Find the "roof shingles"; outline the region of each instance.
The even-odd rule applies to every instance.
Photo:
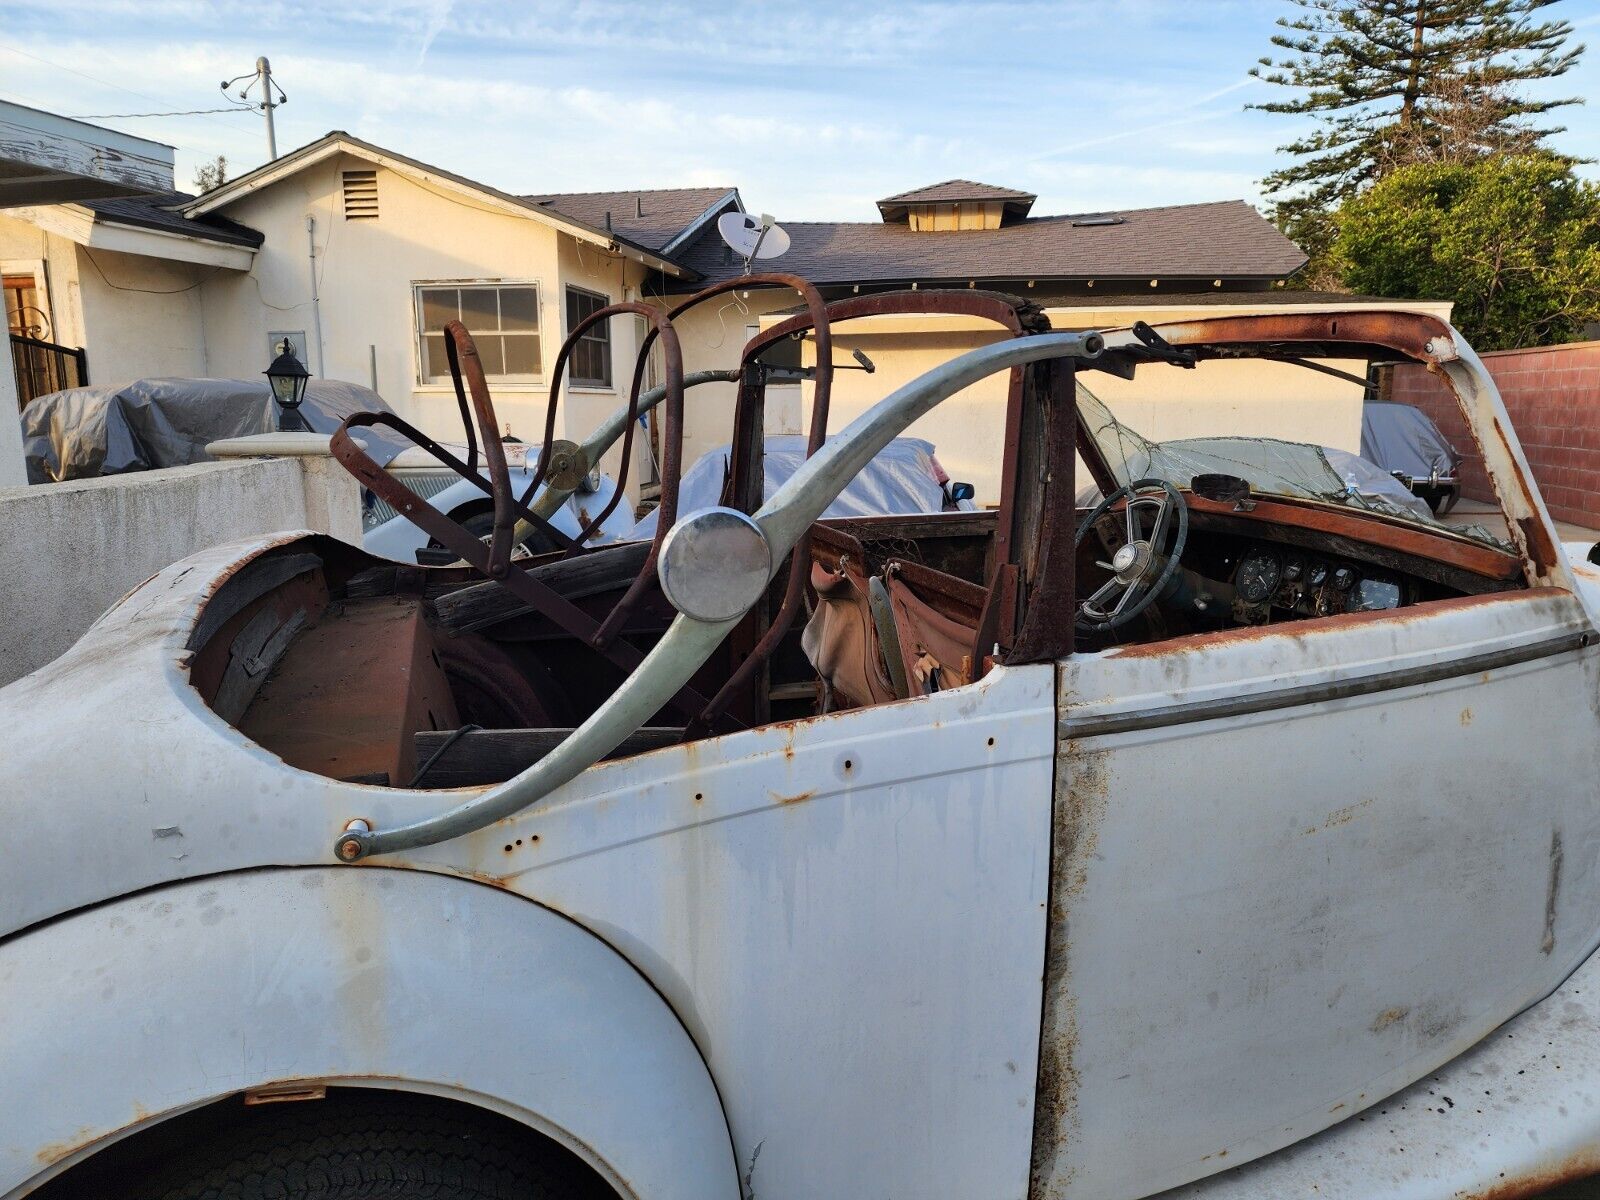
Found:
[[[650,250],[661,252],[682,232],[715,205],[731,198],[734,188],[637,189],[616,191],[530,195],[521,199],[546,207],[592,228],[610,230]]]
[[[891,205],[945,203],[967,200],[996,200],[1033,202],[1037,198],[1034,194],[1014,189],[962,179],[955,179],[910,190],[878,201],[879,205]]]
[[[870,222],[784,223],[792,242],[780,268],[823,284],[1024,279],[1268,279],[1286,276],[1304,265],[1305,253],[1244,201],[1222,202],[1122,211],[1120,224],[1079,226],[1072,215],[1028,218],[997,229],[935,232],[915,231],[904,225]],[[707,231],[675,257],[711,281],[736,275],[743,265],[726,254],[714,230]]]
[[[211,215],[191,218],[176,209],[196,199],[191,193],[174,191],[135,197],[84,200],[83,205],[93,211],[98,218],[109,222],[194,237],[223,244],[258,248],[263,244],[264,234],[227,218]]]

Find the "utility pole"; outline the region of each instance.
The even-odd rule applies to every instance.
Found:
[[[287,96],[273,79],[269,61],[265,56],[257,57],[254,72],[222,82],[221,89],[226,96],[230,88],[246,79],[251,81],[237,92],[238,100],[247,101],[247,106],[261,109],[264,115],[268,143],[269,161],[278,158],[276,143],[274,109],[287,102]],[[252,99],[250,93],[260,84],[260,99]]]

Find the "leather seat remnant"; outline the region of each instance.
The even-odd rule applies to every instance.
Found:
[[[841,556],[837,570],[814,561],[810,579],[818,603],[802,634],[802,646],[816,671],[833,690],[838,706],[883,704],[900,698],[888,667],[869,597],[871,587],[881,581],[862,577],[851,556]],[[892,562],[884,571],[897,651],[903,664],[907,691],[913,697],[964,685],[972,680],[972,649],[977,630],[939,612],[919,598],[899,576]]]
[[[818,674],[828,684],[835,697],[835,707],[863,706],[889,702],[898,698],[883,662],[867,597],[867,580],[855,577],[852,560],[843,557],[836,572],[816,561],[812,565],[811,584],[819,603],[802,633],[801,645]]]
[[[977,630],[937,611],[919,598],[895,571],[892,563],[887,571],[890,603],[894,613],[908,685],[912,694],[917,695],[963,686],[972,680],[972,654]]]

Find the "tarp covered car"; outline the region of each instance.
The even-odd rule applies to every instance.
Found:
[[[279,411],[266,380],[156,378],[115,385],[93,385],[37,396],[20,415],[29,483],[55,482],[210,461],[205,448],[212,441],[279,431]],[[390,411],[378,393],[350,382],[314,379],[309,382],[298,411],[314,433],[332,434],[351,413]],[[410,444],[387,430],[370,429],[361,432],[374,458],[386,463]]]
[[[1460,488],[1458,475],[1461,457],[1426,414],[1413,406],[1394,402],[1368,401],[1363,406],[1361,455],[1401,481],[1436,513],[1447,513],[1459,499]]]

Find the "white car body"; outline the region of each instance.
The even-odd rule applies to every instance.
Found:
[[[216,713],[190,678],[208,611],[293,556],[350,554],[298,532],[219,547],[174,564],[129,594],[60,659],[0,692],[8,784],[0,799],[7,877],[0,900],[0,1197],[19,1197],[125,1138],[232,1095],[296,1083],[408,1089],[452,1097],[511,1116],[565,1144],[622,1197],[793,1200],[835,1196],[1132,1200],[1176,1187],[1195,1200],[1331,1195],[1446,1199],[1593,1167],[1600,1129],[1588,1068],[1600,1055],[1600,808],[1593,799],[1600,768],[1600,573],[1561,552],[1494,387],[1471,349],[1440,324],[1427,352],[1466,399],[1517,537],[1518,586],[1382,611],[1192,635],[995,668],[966,686],[581,764],[539,797],[461,834],[338,865],[329,850],[342,831],[415,831],[443,809],[488,804],[553,771],[627,700],[611,701],[547,758],[505,784],[448,793],[375,786],[299,771]],[[828,479],[940,398],[1000,367],[1088,350],[1080,335],[1046,334],[984,347],[896,393],[835,438],[755,514],[763,536],[786,552],[838,489]],[[732,628],[679,616],[639,676]],[[635,702],[635,728],[680,684]],[[1171,343],[1199,340],[1192,326],[1159,329]]]

